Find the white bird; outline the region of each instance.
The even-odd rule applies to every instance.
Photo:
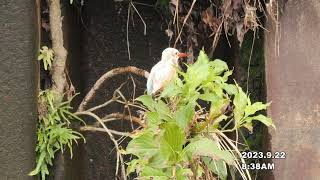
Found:
[[[160,61],[151,69],[147,82],[147,93],[150,94],[154,94],[163,89],[176,75],[177,74],[176,69],[179,66],[178,61],[179,58],[185,57],[189,56],[185,53],[180,53],[177,49],[173,48],[167,48],[162,52],[162,56]]]

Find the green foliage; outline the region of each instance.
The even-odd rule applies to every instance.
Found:
[[[62,102],[59,96],[50,90],[40,92],[38,105],[39,107],[39,120],[37,134],[37,144],[36,148],[37,158],[36,162],[37,164],[34,170],[29,173],[30,177],[41,173],[41,179],[44,180],[45,176],[49,174],[48,167],[50,165],[52,165],[55,153],[60,150],[63,152],[67,147],[70,151],[71,157],[72,159],[72,148],[73,142],[77,142],[78,139],[82,139],[85,141],[84,137],[79,133],[69,128],[71,120],[77,120],[83,122],[82,120],[71,112],[72,107],[70,105],[71,99],[67,101]]]
[[[251,103],[250,99],[237,84],[229,84],[228,80],[233,71],[228,68],[226,63],[220,60],[209,61],[209,59],[205,53],[201,51],[197,61],[193,65],[189,65],[186,72],[179,72],[182,78],[177,78],[166,87],[158,98],[154,98],[148,95],[143,95],[137,98],[148,110],[146,113],[146,119],[147,127],[134,134],[126,149],[125,153],[134,155],[136,158],[128,163],[128,174],[136,172],[140,179],[168,179],[176,178],[181,180],[201,177],[203,174],[203,166],[199,165],[204,163],[206,168],[221,179],[226,179],[227,175],[227,166],[235,166],[238,160],[231,150],[223,147],[219,138],[218,134],[225,131],[233,131],[242,127],[252,131],[252,120],[263,122],[265,125],[274,127],[271,119],[261,114],[256,114],[261,110],[265,110],[269,105],[261,102]],[[235,125],[231,128],[221,126],[231,122]]]
[[[51,68],[52,63],[54,55],[54,54],[53,50],[48,48],[47,46],[43,46],[41,50],[40,48],[40,53],[38,57],[39,62],[41,60],[42,60],[44,65],[44,69],[47,70],[50,68]]]

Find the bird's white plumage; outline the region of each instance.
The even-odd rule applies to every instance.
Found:
[[[148,94],[154,94],[161,89],[171,81],[176,75],[176,67],[178,66],[178,62],[179,56],[178,57],[179,52],[177,49],[171,48],[166,48],[162,53],[162,57],[160,61],[151,69],[148,79],[147,84],[147,88]]]

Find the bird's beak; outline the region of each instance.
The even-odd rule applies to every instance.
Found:
[[[178,57],[181,58],[188,57],[189,55],[190,54],[182,53],[178,53]]]

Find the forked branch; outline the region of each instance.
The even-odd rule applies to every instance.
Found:
[[[122,67],[113,69],[109,71],[103,75],[98,79],[94,85],[87,94],[80,104],[78,110],[76,111],[80,112],[85,110],[88,103],[93,98],[96,93],[96,92],[103,84],[105,82],[111,78],[117,75],[127,73],[132,73],[146,78],[149,76],[149,72],[146,71],[142,69],[137,68],[133,66],[129,66],[125,67]]]

